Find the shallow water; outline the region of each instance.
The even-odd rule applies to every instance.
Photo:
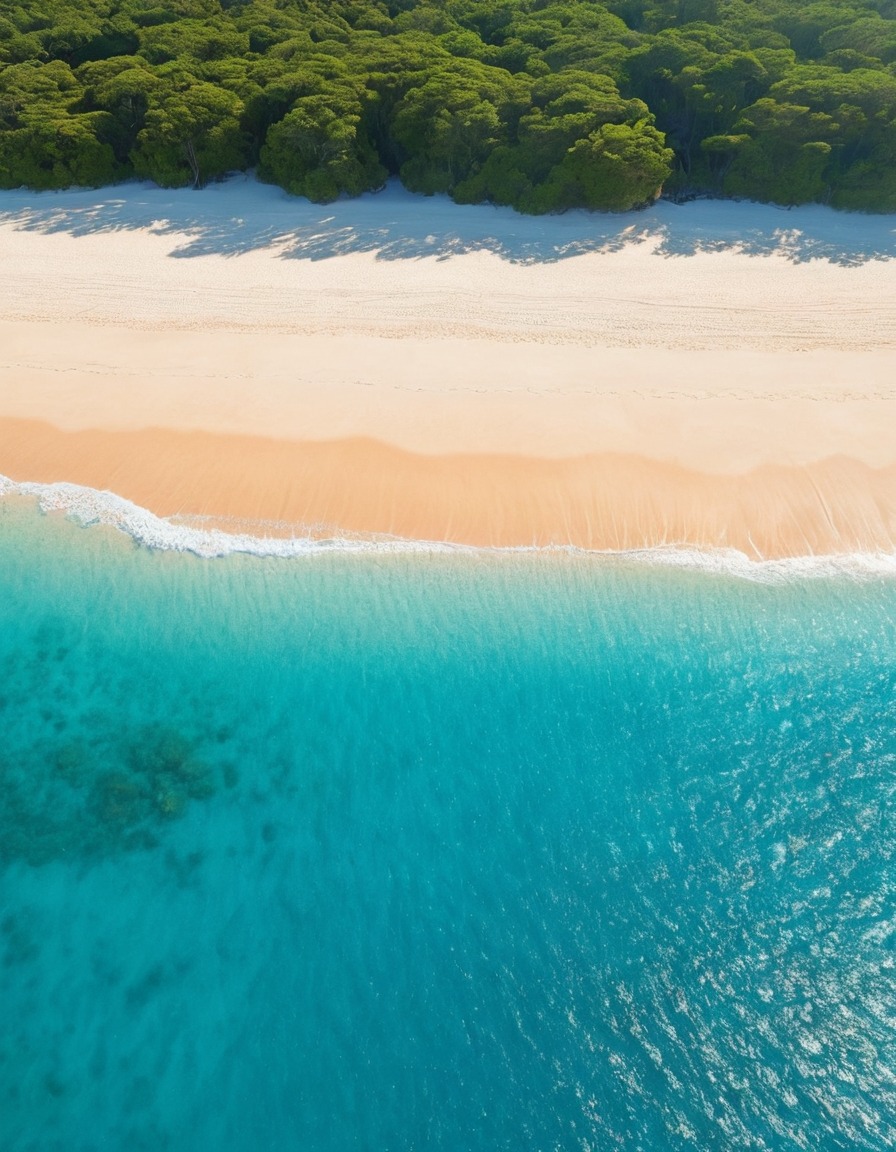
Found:
[[[725,575],[576,555],[313,554],[288,560],[237,555],[211,560],[144,548],[109,527],[83,528],[10,498],[0,501],[0,966],[0,1145],[5,1149],[337,1150],[348,1149],[886,1149],[896,1140],[896,929],[893,819],[896,773],[896,580],[816,579],[762,585]]]

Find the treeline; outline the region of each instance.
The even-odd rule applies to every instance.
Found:
[[[790,204],[818,201],[845,208],[896,211],[896,0],[807,3],[794,0],[319,0],[14,0],[0,7],[0,186],[46,188],[106,184],[137,175],[166,186],[201,185],[234,170],[256,166],[261,177],[320,202],[378,187],[393,173],[411,190],[448,193],[459,202],[489,201],[539,213],[577,206],[622,211],[648,202],[660,192],[741,196]]]

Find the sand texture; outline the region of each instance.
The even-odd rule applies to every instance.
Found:
[[[490,208],[465,208],[396,191],[320,208],[242,179],[199,193],[168,193],[136,185],[95,193],[0,195],[0,473],[16,481],[66,481],[116,493],[164,517],[203,518],[264,532],[378,534],[483,545],[573,544],[588,548],[631,549],[673,544],[735,548],[754,558],[894,549],[896,534],[896,225],[892,218],[702,202],[620,217],[567,216],[534,220]]]

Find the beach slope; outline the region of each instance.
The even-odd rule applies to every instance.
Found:
[[[69,483],[112,492],[162,517],[257,535],[394,537],[485,546],[573,545],[589,549],[734,548],[754,559],[893,550],[896,537],[896,226],[892,219],[726,203],[660,204],[640,215],[528,219],[507,211],[410,196],[399,189],[321,208],[242,178],[193,195],[134,185],[94,193],[0,194],[0,257],[7,272],[0,287],[0,472],[14,482]]]

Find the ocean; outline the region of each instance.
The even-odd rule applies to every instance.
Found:
[[[753,570],[571,553],[313,548],[289,557],[240,554],[212,557],[145,545],[113,527],[40,511],[33,496],[0,498],[0,1146],[7,1152],[342,1150],[889,1150],[896,1139],[896,579],[874,571]]]

